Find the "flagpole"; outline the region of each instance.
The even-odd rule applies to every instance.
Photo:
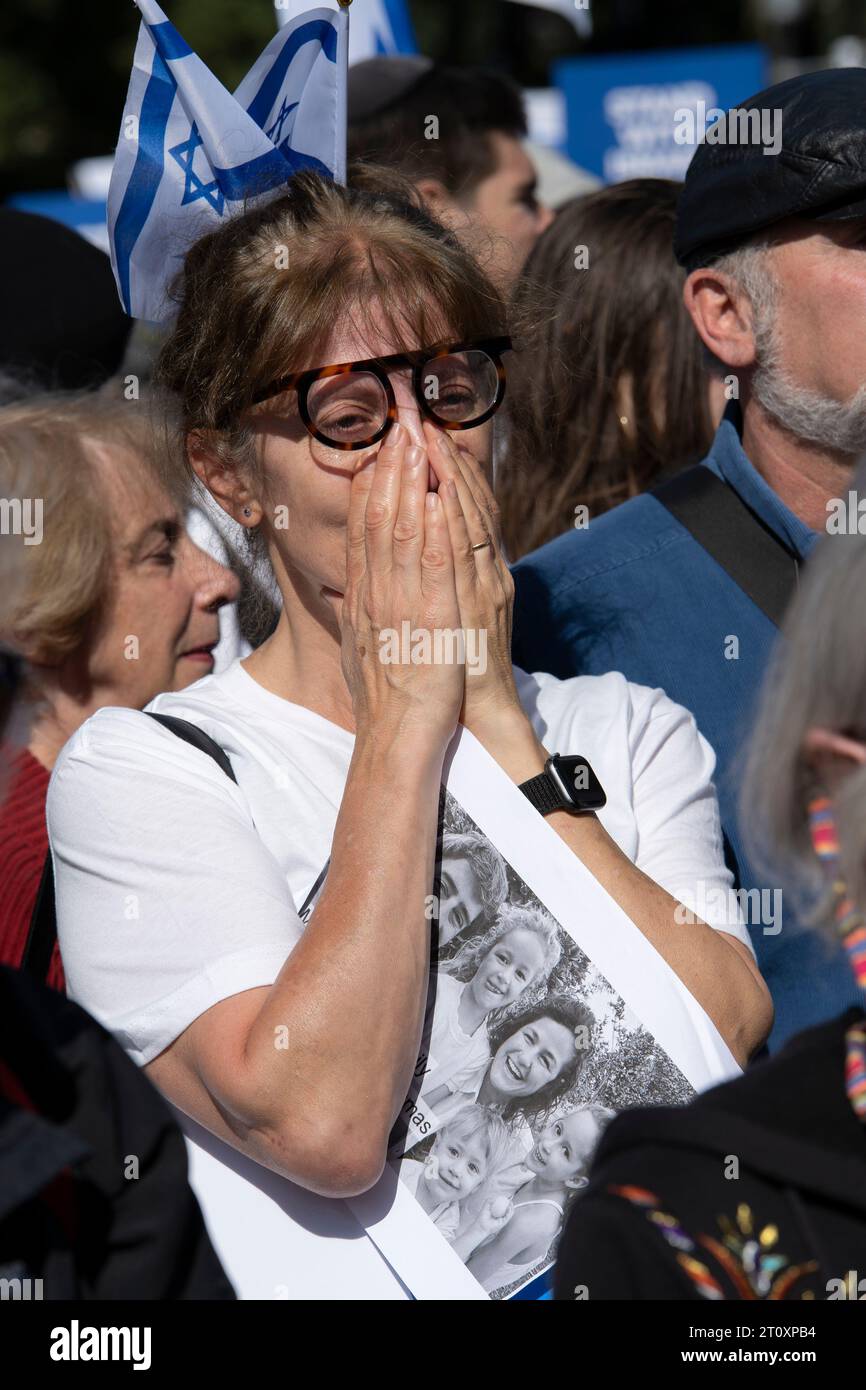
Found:
[[[348,114],[347,109],[348,54],[349,42],[349,10],[352,0],[337,0],[339,7],[339,30],[337,60],[338,66],[337,85],[336,138],[338,146],[335,152],[335,182],[346,184],[346,143]]]

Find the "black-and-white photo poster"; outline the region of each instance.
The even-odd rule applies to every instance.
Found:
[[[441,1297],[543,1298],[568,1208],[586,1182],[591,1158],[605,1125],[621,1110],[642,1104],[681,1105],[699,1088],[738,1069],[714,1027],[655,951],[528,803],[516,836],[513,818],[523,797],[473,739],[462,735],[442,794],[434,885],[427,905],[432,927],[430,982],[424,1031],[413,1082],[391,1137],[386,1185],[397,1177],[390,1214],[369,1231],[410,1289],[421,1259],[440,1272]],[[616,984],[592,948],[606,939],[622,956]],[[513,791],[511,843],[497,833],[497,809]],[[665,998],[677,1000],[681,1025],[659,1037]],[[370,1214],[370,1197],[359,1203]]]
[[[436,886],[433,898],[433,953],[427,1023],[413,1087],[393,1137],[392,1156],[401,1180],[492,1298],[507,1298],[551,1265],[569,1202],[585,1183],[590,1159],[604,1125],[619,1110],[638,1103],[683,1104],[693,1096],[693,1088],[578,945],[573,941],[450,794],[444,793]]]

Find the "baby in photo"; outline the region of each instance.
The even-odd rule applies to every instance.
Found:
[[[463,1107],[436,1135],[431,1151],[425,1160],[403,1159],[399,1169],[399,1178],[410,1190],[442,1235],[449,1240],[454,1239],[460,1223],[462,1204],[477,1191],[495,1169],[504,1149],[505,1127],[501,1118],[494,1112],[477,1104]]]
[[[429,1052],[431,1069],[422,1086],[420,1100],[441,1121],[475,1099],[491,1056],[486,1023],[490,1013],[510,1007],[526,990],[547,982],[561,955],[559,927],[549,915],[539,909],[506,904],[499,909],[495,923],[483,937],[468,943],[451,962],[436,973],[434,1010],[430,1030]]]
[[[602,1130],[616,1112],[601,1105],[585,1105],[552,1119],[520,1163],[492,1173],[480,1212],[452,1243],[469,1269],[489,1292],[519,1281],[544,1259],[563,1226],[567,1204],[574,1192],[586,1185],[589,1165]]]

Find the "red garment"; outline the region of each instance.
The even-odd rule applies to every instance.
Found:
[[[0,963],[16,967],[20,965],[48,847],[45,813],[45,805],[50,774],[26,749],[13,749],[4,744],[1,752],[6,790],[0,810]],[[61,991],[65,991],[65,979],[56,942],[46,983]]]

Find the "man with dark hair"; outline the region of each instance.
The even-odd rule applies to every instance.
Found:
[[[527,132],[521,91],[506,77],[485,69],[460,69],[437,64],[424,57],[379,57],[353,65],[348,74],[348,158],[395,167],[415,184],[432,213],[468,242],[494,280],[506,289],[520,270],[535,241],[553,217],[551,212],[537,201],[535,169],[521,143]]]

